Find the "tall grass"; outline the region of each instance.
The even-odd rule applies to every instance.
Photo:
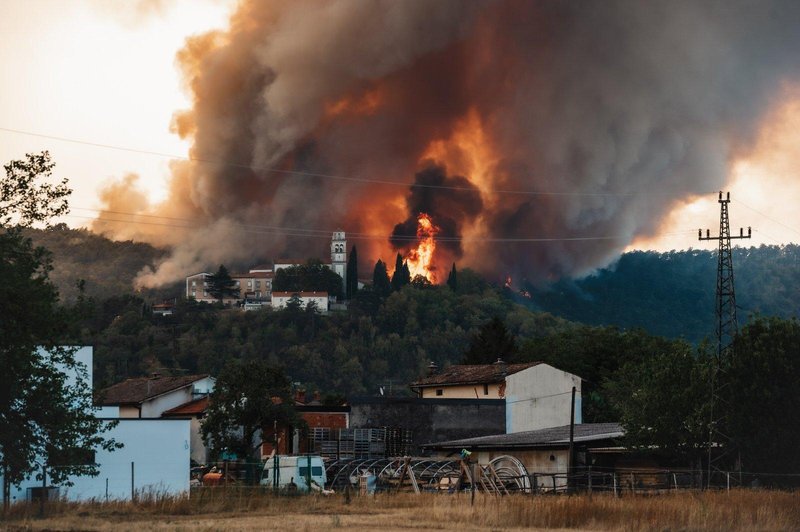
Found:
[[[451,530],[509,528],[508,527],[619,530],[800,530],[800,492],[737,490],[726,492],[684,492],[650,496],[629,496],[618,498],[608,494],[589,496],[530,496],[518,495],[502,497],[477,494],[473,505],[469,494],[450,495],[432,494],[381,494],[371,497],[353,497],[349,504],[340,493],[329,497],[313,496],[280,496],[248,489],[216,488],[195,492],[190,497],[170,497],[159,494],[142,495],[134,502],[48,503],[46,519],[37,519],[38,504],[16,504],[2,517],[6,524],[29,528],[75,528],[75,523],[86,529],[140,528],[149,530],[154,523],[167,523],[211,529],[256,529],[268,519],[277,524],[283,519],[301,529],[349,528],[353,529],[380,528],[391,529],[401,523],[415,527]],[[139,528],[136,523],[148,524]]]

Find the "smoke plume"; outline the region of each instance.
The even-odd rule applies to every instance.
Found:
[[[421,208],[427,210],[446,235],[464,239],[442,244],[442,261],[463,256],[462,263],[491,274],[522,274],[533,280],[586,271],[611,259],[635,237],[652,233],[675,202],[720,189],[726,183],[731,159],[751,145],[761,121],[778,97],[783,84],[798,79],[800,4],[791,1],[755,2],[516,1],[406,0],[241,1],[227,28],[189,39],[178,57],[193,107],[174,116],[174,132],[192,140],[192,162],[175,163],[169,200],[147,213],[193,220],[194,236],[172,235],[173,255],[139,280],[150,286],[182,277],[203,264],[219,264],[221,248],[255,260],[283,255],[322,256],[332,230],[340,228],[359,238],[360,257],[390,259]],[[209,245],[211,235],[225,246]]]

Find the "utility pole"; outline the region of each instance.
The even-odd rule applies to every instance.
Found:
[[[738,331],[731,240],[751,238],[752,230],[748,227],[747,236],[741,227],[738,236],[731,236],[729,214],[730,192],[723,199],[723,194],[720,190],[718,202],[720,206],[720,219],[719,234],[713,237],[707,228],[705,235],[699,228],[698,235],[700,241],[718,240],[718,264],[716,294],[716,328],[717,346],[716,359],[712,372],[710,385],[711,389],[710,421],[709,430],[708,469],[707,486],[711,486],[713,463],[722,459],[726,453],[718,453],[716,460],[713,455],[713,448],[715,443],[721,446],[722,450],[729,451],[732,443],[727,433],[726,419],[727,413],[725,391],[726,383],[721,377],[727,369],[730,362],[733,341]]]

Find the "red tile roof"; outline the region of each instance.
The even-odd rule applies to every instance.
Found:
[[[162,413],[162,417],[181,416],[187,416],[203,414],[207,410],[209,403],[209,396],[205,396],[198,399],[193,400],[168,410]]]
[[[532,362],[519,364],[501,364],[497,363],[484,365],[452,365],[435,374],[418,380],[409,385],[413,388],[433,386],[443,386],[477,384],[483,384],[502,383],[507,376],[540,364],[542,362]]]
[[[103,390],[98,395],[98,404],[106,406],[129,404],[139,404],[153,397],[188,386],[209,376],[205,374],[198,375],[153,377],[145,377],[128,379]]]

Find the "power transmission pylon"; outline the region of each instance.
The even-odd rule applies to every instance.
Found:
[[[747,236],[741,227],[738,236],[730,236],[729,210],[730,192],[723,200],[723,193],[719,192],[720,212],[720,227],[718,236],[712,236],[707,228],[705,238],[700,228],[698,235],[700,241],[717,240],[719,244],[716,295],[716,325],[717,347],[716,358],[711,377],[711,398],[710,413],[707,486],[711,487],[712,469],[716,469],[714,465],[724,458],[732,449],[732,441],[727,432],[727,408],[726,379],[722,378],[730,363],[733,342],[738,330],[734,282],[734,274],[731,244],[732,239],[751,239],[752,230],[749,226]],[[715,443],[721,452],[715,458],[713,453]]]

